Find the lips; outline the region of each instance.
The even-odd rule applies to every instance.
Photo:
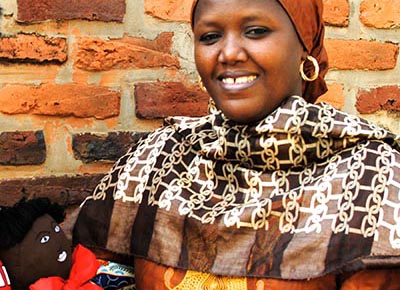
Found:
[[[253,85],[258,78],[258,75],[249,73],[237,73],[228,72],[221,74],[218,78],[218,79],[222,87],[227,90],[240,90],[245,89]]]
[[[68,255],[66,251],[62,251],[59,255],[57,261],[61,263],[65,261],[66,260]]]
[[[221,78],[223,79],[221,81],[225,84],[242,84],[249,83],[257,79],[257,76],[255,75],[252,75],[248,76],[244,76],[236,78],[229,77],[225,78]]]

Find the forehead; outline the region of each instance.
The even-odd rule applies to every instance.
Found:
[[[52,217],[46,214],[36,219],[32,227],[32,231],[34,232],[38,232],[42,231],[47,230],[51,227],[56,223]]]
[[[27,243],[33,242],[37,239],[39,234],[44,232],[49,233],[51,234],[53,231],[53,227],[57,224],[54,219],[50,216],[46,214],[36,219],[33,224],[32,227],[26,235],[23,242],[29,242]]]
[[[192,15],[192,24],[195,25],[200,20],[208,21],[208,19],[212,19],[214,21],[220,19],[225,19],[234,17],[232,20],[242,16],[249,18],[255,18],[276,19],[279,21],[285,21],[289,18],[285,11],[277,0],[199,0],[194,8]]]

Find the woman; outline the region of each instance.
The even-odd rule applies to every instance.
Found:
[[[210,107],[210,114],[202,118],[170,117],[164,127],[148,135],[120,159],[83,206],[74,231],[75,240],[97,251],[101,257],[135,259],[137,289],[399,289],[399,272],[385,268],[399,266],[399,248],[397,211],[400,207],[400,158],[398,137],[359,118],[338,111],[325,104],[311,104],[327,89],[323,78],[327,69],[327,59],[323,44],[322,3],[318,0],[197,0],[193,8],[192,21],[195,43],[195,59],[199,74],[214,103]],[[393,279],[386,285],[385,278]]]

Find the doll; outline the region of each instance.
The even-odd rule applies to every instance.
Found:
[[[72,249],[72,243],[67,238],[59,224],[65,219],[65,212],[64,208],[46,198],[37,198],[28,201],[24,199],[12,207],[6,207],[0,208],[0,258],[7,267],[9,277],[4,275],[11,283],[13,290],[73,290],[128,289],[134,289],[135,281],[133,271],[130,267],[126,267],[110,262],[98,260],[93,252],[79,244]],[[0,290],[2,290],[0,277]],[[3,290],[10,290],[9,287]]]
[[[36,283],[41,278],[40,285],[45,285],[48,281],[52,286],[55,281],[62,288],[47,288],[50,289],[63,289],[63,284],[72,283],[68,281],[75,272],[83,273],[73,263],[77,256],[82,257],[87,257],[92,262],[92,266],[86,274],[82,281],[77,282],[73,282],[77,290],[81,283],[87,282],[96,275],[97,270],[100,266],[93,253],[79,245],[75,249],[73,256],[72,251],[71,241],[67,239],[59,224],[64,220],[65,214],[64,208],[55,203],[51,203],[48,198],[38,198],[31,200],[22,200],[13,207],[3,207],[0,211],[0,259],[6,265],[13,290],[39,289],[44,290],[44,286],[30,288],[32,284]],[[92,287],[86,289],[103,289],[89,282]],[[52,277],[49,281],[45,279]]]

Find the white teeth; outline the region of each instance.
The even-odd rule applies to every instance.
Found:
[[[66,251],[63,251],[59,256],[57,260],[59,262],[64,262],[66,260],[67,256],[67,255]]]
[[[251,76],[246,76],[235,78],[227,77],[229,78],[223,78],[222,81],[225,84],[230,84],[228,85],[237,84],[243,84],[254,81],[257,77],[258,76],[253,75]]]
[[[223,81],[222,82],[226,84],[235,84],[235,79],[233,78],[225,78],[221,80]]]

